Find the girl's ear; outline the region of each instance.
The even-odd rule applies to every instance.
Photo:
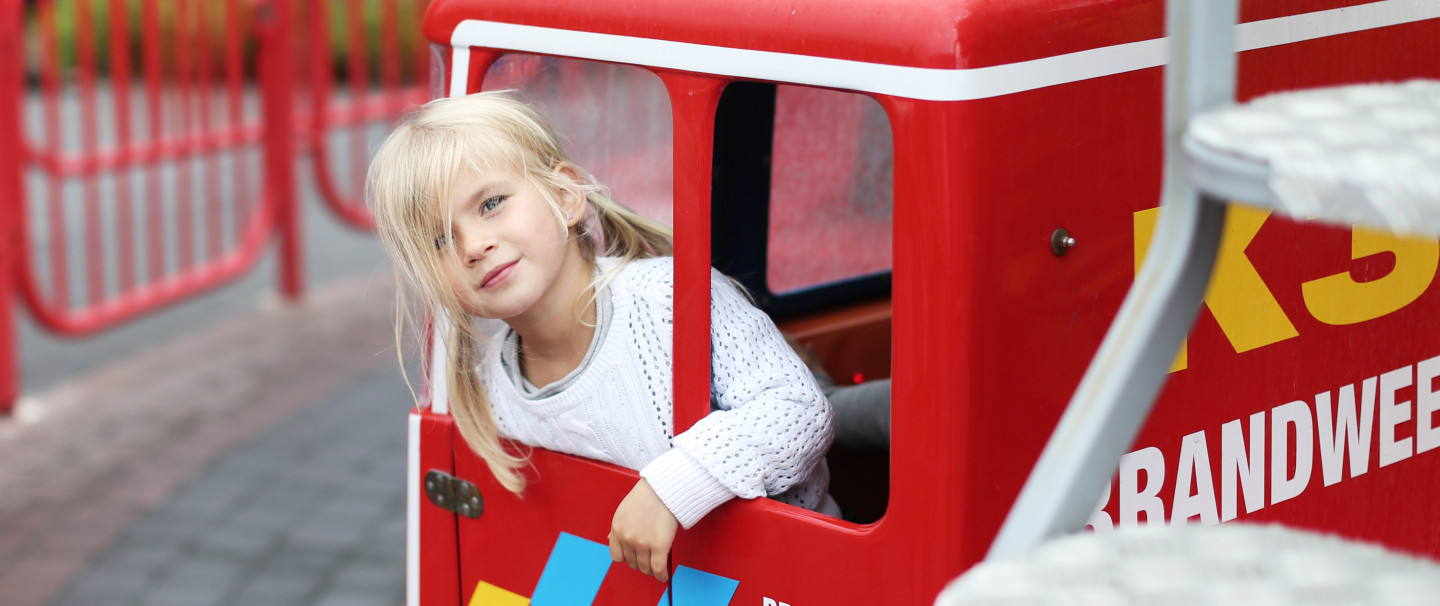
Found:
[[[558,202],[567,227],[572,227],[581,221],[586,209],[586,200],[583,194],[584,188],[584,180],[579,170],[573,165],[565,161],[556,166],[554,170],[556,179],[565,183],[566,187],[561,189]]]

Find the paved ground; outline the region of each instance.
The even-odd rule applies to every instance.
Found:
[[[399,604],[403,585],[403,503],[405,415],[410,397],[396,370],[392,326],[393,280],[373,235],[342,226],[318,199],[309,155],[299,154],[296,171],[303,215],[306,298],[300,305],[281,305],[273,293],[276,277],[274,244],[253,269],[234,283],[80,340],[60,339],[37,327],[17,302],[23,397],[15,416],[0,418],[0,606],[42,606],[48,604]],[[113,143],[111,105],[100,103],[98,121],[101,146]],[[71,222],[72,259],[83,258],[82,222]],[[63,111],[79,111],[78,99],[69,87],[60,96]],[[240,195],[207,165],[199,174],[221,179],[222,198]],[[79,149],[78,128],[64,130],[62,148]],[[337,135],[327,141],[333,152],[359,143]],[[352,183],[340,165],[336,182]],[[101,193],[108,197],[112,182],[101,179]],[[49,231],[35,231],[39,247]],[[78,213],[78,198],[65,207]],[[31,113],[41,98],[31,95]]]
[[[404,420],[409,395],[396,370],[391,324],[392,284],[386,275],[338,280],[313,291],[303,306],[276,306],[184,334],[160,346],[148,347],[26,397],[15,417],[0,420],[0,605],[17,606],[52,604],[399,604],[403,596]]]

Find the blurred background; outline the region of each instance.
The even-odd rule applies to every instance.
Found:
[[[393,328],[394,279],[373,235],[361,185],[370,154],[399,115],[430,97],[430,48],[418,32],[426,0],[0,0],[0,335],[0,605],[95,604],[399,604],[404,600],[404,418],[412,399],[398,370]]]

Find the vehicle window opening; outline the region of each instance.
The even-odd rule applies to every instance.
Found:
[[[539,108],[560,136],[573,160],[603,184],[615,200],[646,217],[673,226],[673,127],[669,98],[658,75],[638,67],[565,58],[506,53],[487,69],[482,90],[518,89],[521,98]]]
[[[892,255],[893,144],[888,119],[877,101],[859,94],[806,87],[737,81],[726,88],[717,107],[712,174],[712,261],[715,267],[745,286],[757,304],[774,318],[826,389],[836,413],[837,439],[828,456],[831,475],[830,492],[851,522],[867,523],[878,520],[887,508],[889,487],[890,268]]]

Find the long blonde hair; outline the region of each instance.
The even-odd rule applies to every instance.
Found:
[[[477,344],[480,337],[445,277],[447,256],[436,250],[451,245],[444,236],[451,233],[448,201],[451,186],[464,167],[483,172],[502,170],[523,176],[549,201],[561,229],[567,229],[558,204],[562,194],[579,193],[589,202],[583,218],[568,230],[592,269],[597,253],[621,258],[618,264],[588,288],[591,298],[608,283],[618,269],[633,259],[673,255],[672,231],[664,225],[645,218],[609,198],[590,175],[570,161],[553,129],[533,108],[515,99],[511,90],[432,100],[402,122],[382,143],[370,165],[367,182],[368,198],[382,245],[397,268],[396,351],[403,350],[404,325],[414,326],[417,339],[423,343],[425,324],[413,318],[405,294],[407,283],[417,291],[420,304],[431,318],[450,317],[445,345],[445,370],[452,414],[467,444],[484,459],[499,482],[514,493],[522,492],[527,481],[518,470],[529,462],[527,456],[510,452],[501,443],[490,406],[479,381]]]

